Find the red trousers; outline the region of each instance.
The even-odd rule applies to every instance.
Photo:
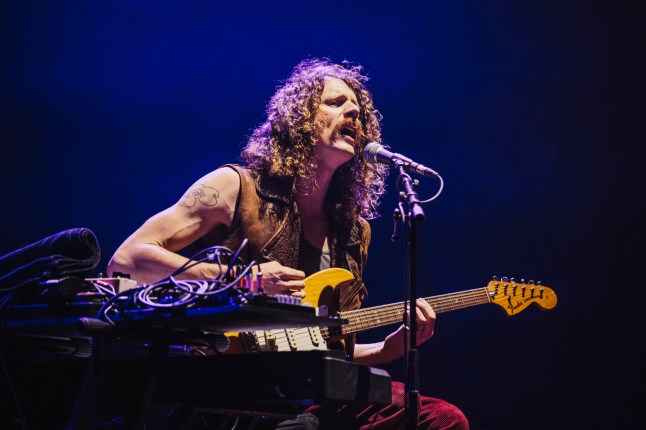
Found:
[[[360,407],[346,405],[338,407],[316,405],[309,408],[306,412],[310,412],[318,417],[321,425],[320,429],[349,430],[399,430],[405,428],[405,399],[406,393],[404,384],[397,382],[392,382],[392,403],[385,406],[372,405]],[[469,426],[466,417],[457,407],[443,400],[419,395],[417,421],[417,430],[468,430]]]

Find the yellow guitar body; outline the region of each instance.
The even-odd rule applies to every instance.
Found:
[[[227,354],[248,353],[254,347],[248,344],[250,340],[261,343],[260,351],[305,350],[326,349],[325,341],[321,336],[319,327],[308,328],[263,330],[248,333],[226,333],[230,343]],[[303,305],[319,308],[319,315],[334,315],[333,304],[333,294],[335,289],[346,282],[354,280],[353,274],[348,270],[341,268],[328,268],[313,274],[304,279],[304,292]],[[288,349],[281,348],[276,345],[282,345],[281,340],[288,340]],[[298,342],[302,337],[306,334],[304,342]]]

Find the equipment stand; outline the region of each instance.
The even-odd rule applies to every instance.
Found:
[[[404,315],[404,323],[408,328],[410,341],[404,341],[405,349],[405,373],[406,377],[405,384],[406,391],[405,402],[406,430],[412,430],[417,428],[419,395],[419,359],[417,345],[417,324],[415,314],[417,291],[417,223],[424,220],[425,216],[420,204],[415,187],[417,185],[405,171],[403,162],[397,159],[394,163],[399,173],[398,183],[401,187],[399,194],[400,198],[399,209],[405,226],[407,254],[407,286],[404,310],[409,309],[409,313]],[[407,204],[407,211],[402,207]]]

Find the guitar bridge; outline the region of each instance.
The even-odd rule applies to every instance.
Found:
[[[247,351],[250,353],[257,353],[261,352],[261,347],[257,337],[253,332],[244,332],[241,334]]]

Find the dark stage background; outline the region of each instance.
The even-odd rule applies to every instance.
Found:
[[[600,1],[526,1],[341,2],[331,1],[152,2],[3,2],[0,8],[0,128],[2,148],[3,227],[0,231],[0,255],[69,227],[90,227],[102,246],[101,272],[118,245],[148,217],[174,203],[194,180],[225,162],[235,161],[248,133],[263,119],[263,109],[275,87],[302,58],[323,56],[360,63],[371,78],[369,86],[384,117],[383,142],[440,172],[447,184],[441,198],[427,206],[420,238],[420,295],[426,296],[485,286],[492,275],[540,280],[558,293],[559,305],[548,313],[532,307],[509,319],[495,306],[483,306],[439,315],[435,339],[421,347],[422,392],[459,404],[475,429],[636,429],[644,419],[644,377],[643,246],[644,192],[641,147],[644,143],[644,2]],[[403,299],[404,244],[389,242],[395,198],[393,173],[379,219],[373,221],[373,242],[365,279],[371,291],[369,306]],[[434,194],[437,183],[422,179],[421,196]],[[378,340],[389,330],[362,333],[361,340]],[[387,367],[394,378],[402,378],[401,361]]]

